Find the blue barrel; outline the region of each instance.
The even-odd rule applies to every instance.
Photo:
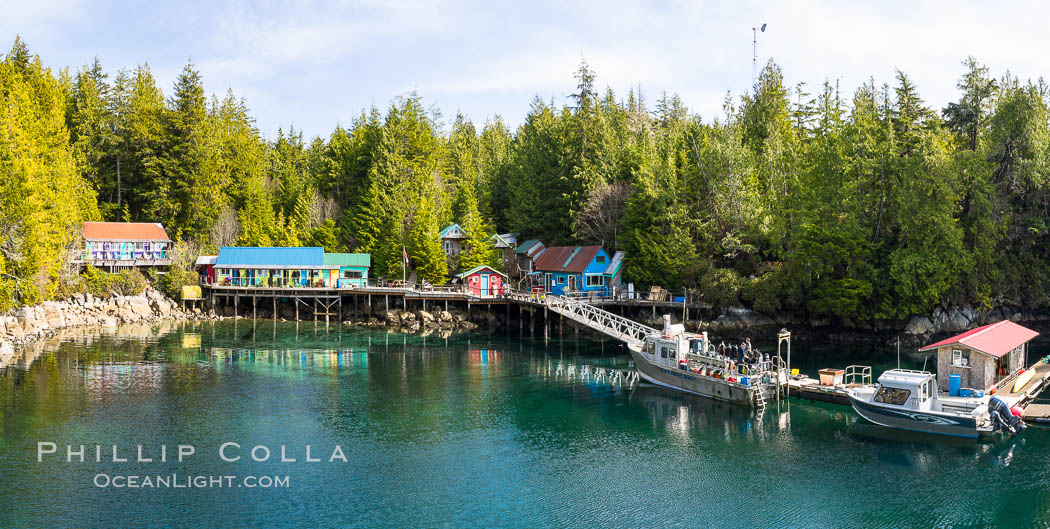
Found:
[[[957,374],[950,374],[948,387],[950,396],[956,396],[956,397],[960,395],[961,381],[961,375]]]

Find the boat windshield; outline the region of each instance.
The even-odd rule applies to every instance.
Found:
[[[907,389],[887,387],[882,386],[876,394],[873,400],[876,402],[895,405],[904,405],[910,396],[911,391]]]

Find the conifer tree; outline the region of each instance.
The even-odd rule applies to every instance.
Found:
[[[459,259],[459,271],[469,270],[484,265],[498,267],[495,249],[485,222],[479,211],[472,187],[468,184],[461,188],[457,196],[457,205],[456,210],[461,211],[458,218],[466,236],[466,246]]]
[[[439,239],[439,229],[436,215],[432,203],[421,196],[416,207],[412,226],[408,234],[409,248],[412,263],[419,277],[435,285],[445,283],[447,279],[447,267],[444,254]]]

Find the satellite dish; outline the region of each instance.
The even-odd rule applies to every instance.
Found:
[[[767,26],[767,24],[765,23],[760,27],[761,32],[764,32]]]

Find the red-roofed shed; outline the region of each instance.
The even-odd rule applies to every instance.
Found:
[[[964,388],[989,389],[1003,379],[1018,371],[1026,365],[1027,343],[1039,333],[1008,320],[1005,320],[979,327],[923,347],[919,351],[937,350],[938,380],[938,387],[946,391],[950,374],[959,374]]]

